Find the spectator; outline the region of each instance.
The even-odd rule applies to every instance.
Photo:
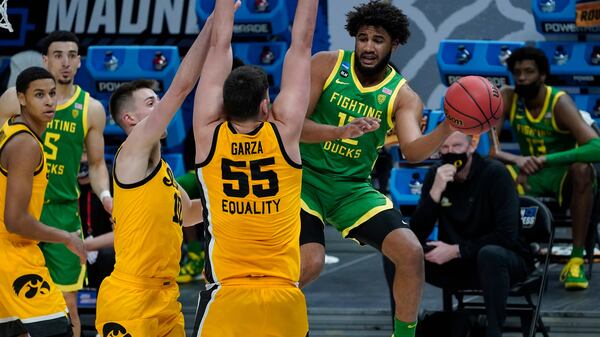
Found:
[[[512,285],[524,279],[532,269],[532,262],[527,245],[519,237],[519,214],[518,197],[509,173],[499,162],[483,158],[476,153],[470,137],[456,131],[442,143],[440,150],[442,163],[435,165],[429,170],[422,188],[421,198],[411,220],[411,227],[423,245],[437,221],[439,228],[438,241],[427,242],[425,248],[425,281],[440,288],[455,289],[481,288],[483,292],[488,322],[486,337],[494,337],[501,336],[505,317],[506,302],[509,290]]]

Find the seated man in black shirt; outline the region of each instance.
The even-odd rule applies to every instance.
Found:
[[[411,227],[423,244],[438,221],[438,241],[426,242],[425,267],[426,281],[434,286],[451,289],[482,289],[488,318],[487,337],[501,336],[505,317],[505,310],[508,293],[511,285],[523,280],[531,269],[528,246],[519,239],[519,228],[520,214],[518,196],[510,174],[501,163],[480,156],[476,153],[470,137],[456,131],[445,140],[440,149],[442,163],[433,166],[429,171],[424,182],[420,201],[411,219]]]

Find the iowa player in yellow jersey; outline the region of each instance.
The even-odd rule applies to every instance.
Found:
[[[16,89],[22,113],[6,121],[0,130],[0,323],[0,336],[73,336],[66,304],[59,290],[51,279],[41,251],[37,242],[51,242],[62,243],[79,256],[80,261],[85,261],[85,249],[78,233],[71,233],[51,227],[39,222],[46,186],[48,182],[46,162],[40,137],[47,125],[53,118],[56,107],[56,83],[51,74],[43,68],[33,67],[25,70],[17,76]]]
[[[207,239],[205,269],[207,289],[201,292],[194,328],[194,336],[210,337],[265,336],[305,337],[309,331],[305,298],[298,287],[300,268],[299,256],[301,167],[299,141],[302,123],[308,103],[311,47],[317,11],[317,0],[299,0],[293,22],[291,43],[284,60],[281,90],[270,110],[267,75],[258,67],[244,66],[231,71],[232,61],[231,41],[233,28],[233,14],[229,0],[216,0],[215,25],[207,58],[196,94],[193,119],[196,148],[197,174],[201,188]]]
[[[184,58],[170,86],[164,96],[160,100],[153,90],[154,81],[138,80],[123,84],[111,96],[109,107],[112,117],[128,136],[116,154],[113,167],[114,195],[113,219],[114,223],[114,245],[116,256],[116,262],[113,273],[102,282],[98,294],[96,320],[97,331],[104,337],[117,336],[185,337],[184,320],[179,301],[179,289],[175,280],[179,273],[182,238],[182,225],[193,225],[202,221],[202,210],[200,201],[191,201],[186,193],[177,183],[169,166],[161,157],[161,139],[165,137],[167,126],[198,80],[208,48],[213,19],[210,17]]]
[[[573,250],[569,261],[562,271],[560,278],[566,289],[586,289],[588,285],[583,266],[583,255],[596,187],[595,170],[591,163],[600,162],[600,139],[592,127],[585,122],[571,97],[563,91],[545,84],[550,74],[549,62],[543,51],[533,47],[525,47],[514,50],[507,62],[508,69],[512,74],[515,81],[515,87],[503,87],[501,91],[504,102],[504,117],[509,119],[518,143],[521,154],[517,155],[499,150],[496,154],[496,158],[514,166],[508,167],[515,177],[520,174],[519,181],[523,182],[519,192],[534,196],[550,196],[556,198],[562,204],[570,206],[572,221]]]
[[[81,220],[78,201],[80,193],[77,180],[82,154],[85,148],[88,160],[91,185],[107,212],[112,211],[112,198],[109,191],[110,184],[108,172],[104,159],[104,143],[103,134],[106,118],[103,105],[74,83],[75,76],[81,64],[79,52],[79,41],[76,35],[67,31],[53,31],[42,42],[42,50],[44,66],[53,75],[57,82],[57,105],[56,114],[42,136],[49,174],[43,210],[40,219],[45,224],[71,232],[81,230]],[[75,337],[80,337],[80,322],[77,310],[77,291],[82,288],[86,270],[77,257],[62,244],[44,243],[40,245],[53,281],[61,290],[69,308]],[[18,112],[19,106],[14,88],[9,88],[0,98],[0,120]]]

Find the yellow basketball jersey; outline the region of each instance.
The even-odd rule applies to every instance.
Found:
[[[141,181],[133,184],[120,183],[113,170],[114,190],[114,201],[113,212],[116,260],[115,271],[133,276],[148,278],[174,278],[178,275],[182,241],[181,216],[182,208],[180,191],[171,169],[165,161],[161,159],[157,166],[150,175]]]
[[[28,212],[37,219],[39,220],[43,206],[45,190],[48,183],[46,162],[42,143],[40,139],[26,124],[14,121],[15,116],[6,121],[0,130],[0,154],[6,143],[14,136],[21,133],[27,133],[36,139],[40,147],[40,163],[36,168],[34,173],[31,197],[28,208]],[[7,170],[0,165],[0,194],[2,197],[0,200],[0,237],[18,240],[28,240],[18,235],[10,233],[6,230],[4,219],[7,187]]]
[[[276,277],[295,282],[299,280],[300,263],[299,244],[300,222],[300,198],[302,174],[301,165],[295,163],[287,156],[280,136],[275,125],[266,121],[249,134],[238,134],[229,122],[224,122],[216,128],[209,157],[202,163],[197,164],[197,174],[201,187],[208,248],[205,272],[208,281],[212,283],[222,283],[230,279],[258,276]]]

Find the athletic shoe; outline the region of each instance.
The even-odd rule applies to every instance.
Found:
[[[180,272],[176,280],[179,283],[188,283],[196,280],[200,280],[204,279],[203,275],[204,261],[204,253],[203,251],[199,254],[192,252],[188,252],[187,256],[187,260],[185,264],[181,267]]]
[[[588,288],[589,283],[585,275],[583,266],[584,262],[583,258],[575,257],[570,259],[563,269],[560,275],[560,281],[564,283],[566,289],[584,289]]]

